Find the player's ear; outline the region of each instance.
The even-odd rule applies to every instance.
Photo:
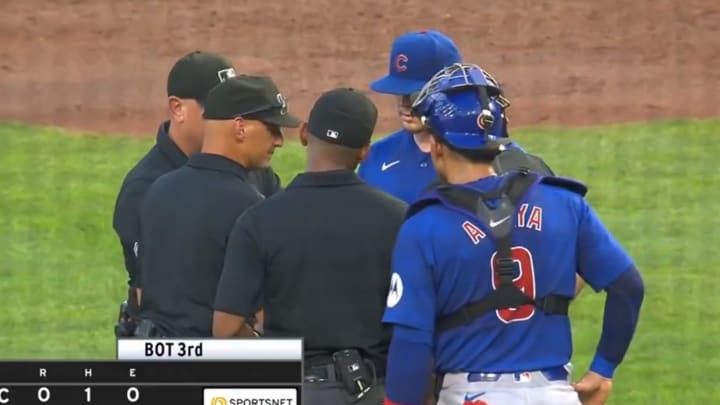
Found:
[[[308,144],[308,126],[306,122],[303,122],[300,127],[299,133],[299,137],[300,141],[303,146],[307,146]]]
[[[185,107],[182,100],[174,96],[168,97],[168,109],[173,122],[182,123],[185,121],[186,117]]]

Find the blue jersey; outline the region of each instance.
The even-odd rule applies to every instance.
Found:
[[[359,168],[358,174],[366,183],[398,198],[409,204],[416,200],[438,176],[431,161],[430,153],[421,151],[414,139],[413,135],[408,130],[402,129],[376,142],[371,146],[369,154]],[[506,146],[522,150],[518,144],[512,142]]]
[[[393,273],[384,321],[434,333],[435,319],[453,312],[470,302],[486,297],[499,281],[493,277],[492,262],[495,246],[487,224],[461,211],[437,204],[429,206],[407,219],[398,235],[393,260]],[[552,293],[573,297],[576,272],[597,291],[605,288],[633,263],[630,257],[602,224],[596,214],[581,196],[561,188],[538,183],[518,203],[512,236],[512,252],[519,270],[514,283],[529,295],[537,299]],[[519,308],[492,311],[463,326],[445,332],[436,337],[433,350],[437,372],[515,372],[559,366],[569,362],[572,352],[571,330],[568,317],[545,314],[530,304]],[[507,176],[485,178],[467,185],[480,191],[488,191],[499,188]]]
[[[369,154],[360,166],[358,174],[368,184],[409,203],[415,200],[428,186],[437,177],[429,153],[422,152],[415,141],[413,135],[409,131],[402,129],[376,142],[371,146]]]

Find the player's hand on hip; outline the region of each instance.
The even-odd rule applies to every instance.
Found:
[[[605,404],[609,397],[612,387],[612,380],[604,377],[592,371],[589,371],[576,383],[572,385],[577,392],[582,405],[601,405]]]

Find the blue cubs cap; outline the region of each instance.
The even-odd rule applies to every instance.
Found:
[[[507,136],[506,132],[504,110],[509,104],[504,102],[500,90],[488,74],[476,65],[455,64],[442,70],[430,79],[420,92],[413,105],[413,111],[430,130],[450,145],[460,149],[476,150],[501,145],[501,139]]]
[[[461,62],[461,54],[454,42],[447,36],[439,31],[431,30],[425,30],[406,33],[398,37],[393,43],[390,54],[388,75],[371,83],[370,88],[379,93],[399,95],[408,95],[418,92],[432,76],[447,66]]]

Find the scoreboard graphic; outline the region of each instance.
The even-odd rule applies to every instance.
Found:
[[[118,339],[117,360],[67,360],[0,361],[0,405],[7,404],[30,405],[43,404],[84,405],[91,404],[158,405],[301,405],[302,373],[302,339],[245,339]]]

